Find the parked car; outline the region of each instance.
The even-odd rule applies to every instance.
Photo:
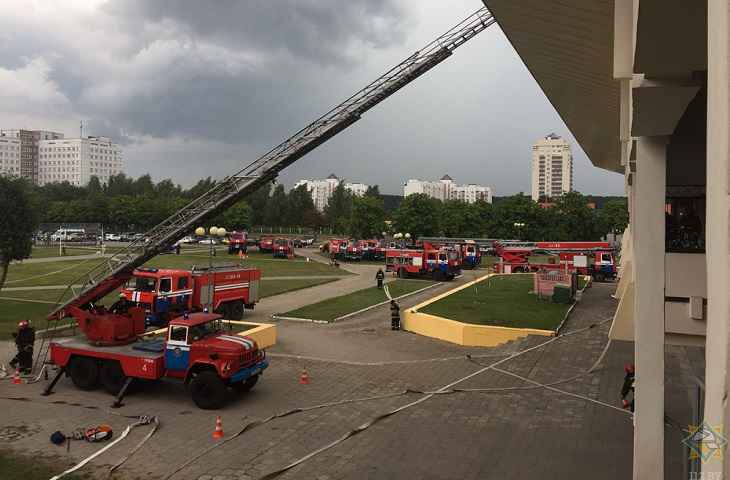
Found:
[[[203,239],[198,242],[199,244],[210,245],[216,245],[217,243],[215,239]]]
[[[121,241],[122,238],[120,234],[111,233],[107,233],[106,235],[105,233],[105,240],[108,241]]]
[[[195,237],[191,236],[185,236],[176,243],[183,244],[191,244],[196,243],[196,241]]]

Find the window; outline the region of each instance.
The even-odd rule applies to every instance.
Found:
[[[177,285],[177,289],[179,290],[183,290],[188,288],[188,277],[180,277],[178,280]]]
[[[164,293],[169,293],[171,290],[172,281],[171,278],[164,278],[160,280],[159,292]]]
[[[668,186],[665,210],[665,246],[667,252],[693,253],[705,253],[705,228],[706,200],[703,186],[692,186],[676,187]]]
[[[187,342],[187,332],[188,328],[185,326],[178,326],[174,325],[170,327],[170,332],[169,339],[170,341]]]

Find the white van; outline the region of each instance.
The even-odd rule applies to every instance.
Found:
[[[51,241],[66,241],[83,239],[85,235],[85,229],[65,228],[59,228],[51,237]]]

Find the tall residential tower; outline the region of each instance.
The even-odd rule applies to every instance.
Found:
[[[531,196],[534,201],[556,197],[573,190],[573,159],[570,145],[566,140],[552,133],[534,143],[532,150],[532,177]]]

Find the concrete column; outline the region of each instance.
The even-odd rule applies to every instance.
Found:
[[[640,137],[637,142],[636,160],[637,168],[634,186],[632,229],[634,246],[635,296],[634,310],[636,383],[635,396],[636,403],[634,441],[634,460],[633,479],[640,480],[663,480],[664,426],[664,302],[665,211],[666,139],[662,137]]]
[[[721,427],[726,438],[730,430],[727,400],[730,338],[729,332],[730,304],[728,293],[730,286],[730,244],[728,237],[730,230],[729,166],[730,154],[730,144],[728,138],[728,129],[730,125],[729,103],[730,99],[729,73],[730,51],[728,44],[730,40],[728,19],[730,8],[728,0],[708,0],[708,102],[706,232],[707,290],[708,304],[707,308],[705,421],[713,428]],[[727,451],[721,456],[713,456],[702,467],[703,473],[712,474],[702,478],[728,478]]]

